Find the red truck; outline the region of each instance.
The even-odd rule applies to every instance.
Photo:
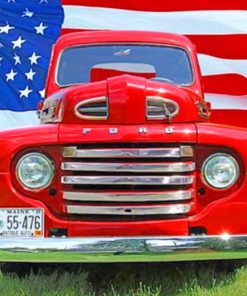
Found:
[[[124,31],[74,32],[61,37],[54,47],[45,92],[46,98],[40,107],[39,113],[41,125],[0,132],[0,261],[79,262],[117,262],[194,260],[247,258],[247,185],[246,172],[247,150],[247,131],[243,128],[210,123],[210,106],[204,99],[201,76],[195,47],[186,37],[168,33]]]

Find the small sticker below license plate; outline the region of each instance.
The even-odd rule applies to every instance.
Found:
[[[44,218],[43,209],[35,208],[0,208],[0,237],[44,237]]]

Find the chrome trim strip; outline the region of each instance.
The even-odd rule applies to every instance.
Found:
[[[108,118],[109,114],[108,110],[109,110],[107,97],[103,96],[99,97],[93,98],[91,98],[81,101],[74,107],[74,113],[78,118],[88,120],[105,120]],[[104,115],[98,115],[100,116],[95,115],[91,115],[87,114],[88,115],[82,114],[83,112],[87,113],[91,112],[90,109],[94,108],[92,107],[83,109],[84,106],[91,103],[97,103],[101,102],[105,102],[105,107],[106,112],[102,112],[106,114]],[[96,110],[98,110],[98,107],[95,107],[95,110],[94,112],[98,112]]]
[[[71,214],[88,215],[119,215],[123,216],[136,215],[172,215],[188,213],[191,209],[191,205],[187,204],[174,204],[176,205],[148,206],[86,206],[66,205],[67,213]]]
[[[162,110],[163,109],[159,106],[148,106],[148,110],[151,112],[161,112]]]
[[[107,113],[107,109],[108,111],[107,107],[90,107],[88,108],[82,108],[82,110],[81,109],[80,107],[79,110],[80,111],[83,111],[85,113],[90,113],[99,112],[103,112]]]
[[[221,234],[223,235],[206,236],[180,236],[120,237],[98,237],[42,238],[0,238],[0,262],[42,262],[46,263],[50,262],[71,263],[69,262],[92,263],[129,262],[170,262],[187,261],[214,260],[247,259],[247,235],[233,235]]]
[[[60,165],[62,170],[71,171],[87,171],[108,172],[112,171],[125,172],[180,172],[190,172],[195,170],[195,162],[187,162],[161,163],[163,162],[155,163],[105,163],[83,162],[64,162]]]
[[[64,184],[68,184],[95,185],[189,185],[193,183],[194,177],[192,176],[175,175],[171,176],[116,176],[110,176],[104,175],[106,176],[62,176],[60,181]]]
[[[63,192],[63,200],[80,201],[88,201],[95,202],[99,201],[110,202],[141,202],[154,201],[152,202],[161,201],[175,201],[190,200],[194,195],[194,190],[177,190],[179,191],[149,192],[126,192],[128,193],[120,192],[114,192],[116,193],[107,192]]]
[[[146,99],[146,118],[152,120],[159,120],[168,119],[169,121],[169,122],[177,115],[179,111],[179,107],[178,103],[173,100],[170,99],[157,96],[147,96]],[[163,105],[164,111],[163,115],[149,115],[150,112],[154,112],[153,106],[154,107],[158,107],[154,105],[150,105],[153,103],[159,103]],[[170,112],[167,107],[167,104],[173,105],[175,109],[173,113]],[[157,110],[158,109],[154,110],[157,111]],[[162,112],[162,111],[163,110],[159,111]],[[151,106],[151,111],[150,109]]]
[[[171,147],[157,148],[124,148],[94,149],[79,149],[75,146],[69,146],[67,147],[63,147],[62,153],[63,157],[87,158],[172,158],[189,157],[193,157],[193,148],[190,146]]]

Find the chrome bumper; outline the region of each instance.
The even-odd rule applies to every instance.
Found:
[[[221,236],[192,236],[170,237],[116,237],[78,238],[31,238],[22,239],[0,238],[0,262],[76,262],[89,263],[98,262],[102,263],[107,262],[158,262],[181,261],[208,260],[231,259],[247,259],[247,236],[235,236],[223,235]]]

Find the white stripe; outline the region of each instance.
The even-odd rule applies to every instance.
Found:
[[[222,109],[229,110],[247,110],[247,96],[238,96],[224,95],[208,93],[206,94],[205,95],[205,99],[210,102],[211,102],[212,108],[213,109],[217,109],[224,110]]]
[[[14,112],[12,111],[4,110],[0,110],[0,130],[4,130],[12,128],[27,126],[33,125],[37,125],[39,122],[39,120],[36,113],[37,111]]]
[[[247,60],[234,60],[217,58],[212,56],[201,54],[198,55],[198,56],[201,69],[203,75],[212,75],[223,74],[236,73],[247,77]]]
[[[148,12],[124,10],[119,9],[105,8],[65,5],[63,6],[65,15],[63,26],[63,28],[72,29],[106,29],[129,30],[140,30],[157,31],[170,32],[184,34],[233,34],[242,33],[246,34],[247,28],[247,11],[232,10],[228,11],[214,10],[216,11],[195,11],[173,12]]]

